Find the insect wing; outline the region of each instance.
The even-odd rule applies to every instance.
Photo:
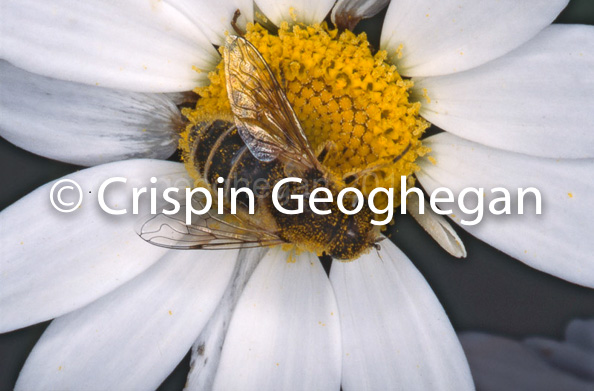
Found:
[[[192,215],[191,225],[186,225],[185,207],[182,207],[178,213],[170,215],[162,213],[144,219],[136,231],[140,237],[151,244],[172,249],[224,249],[258,247],[271,246],[285,242],[272,232],[256,225],[252,222],[232,214],[218,215],[211,210],[203,215]],[[201,201],[194,199],[193,203],[196,210],[201,210],[205,206]]]
[[[279,158],[309,167],[318,167],[319,164],[306,138],[302,128],[290,104],[266,62],[256,48],[244,38],[236,36],[228,36],[224,54],[226,81],[227,90],[231,106],[240,135],[252,153],[258,160],[266,162]]]

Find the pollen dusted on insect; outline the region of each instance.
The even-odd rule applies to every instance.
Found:
[[[408,176],[408,187],[414,186],[413,174],[418,168],[414,160],[430,151],[418,140],[429,124],[419,116],[420,102],[411,103],[408,99],[412,81],[401,79],[394,65],[388,64],[386,51],[372,52],[364,32],[357,36],[348,30],[341,33],[336,29],[330,29],[326,24],[307,26],[283,23],[278,31],[278,35],[274,35],[258,24],[248,24],[246,37],[260,52],[279,81],[301,124],[314,151],[318,151],[331,141],[333,151],[323,163],[337,178],[377,165],[387,164],[374,172],[370,181],[363,181],[358,186],[366,196],[376,187],[394,187],[397,193],[394,199],[399,200],[400,176]],[[180,141],[180,148],[186,152],[190,145],[189,130],[198,123],[216,119],[233,120],[225,85],[224,65],[222,60],[218,67],[209,76],[211,84],[194,90],[200,97],[195,108],[186,108],[183,112],[190,122]],[[390,161],[404,152],[403,156],[395,162]],[[189,172],[197,179],[192,167],[188,167]]]

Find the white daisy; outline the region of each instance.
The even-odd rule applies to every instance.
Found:
[[[24,365],[18,388],[149,388],[158,386],[195,341],[195,368],[201,368],[201,359],[208,358],[203,370],[190,371],[189,385],[214,383],[218,388],[321,388],[372,389],[391,387],[461,389],[472,387],[465,359],[443,309],[411,262],[389,242],[382,247],[380,260],[372,252],[351,263],[334,262],[328,281],[316,257],[302,253],[295,264],[286,264],[287,255],[273,248],[265,256],[257,252],[168,252],[139,241],[133,229],[121,219],[111,219],[89,204],[73,220],[52,210],[46,199],[50,183],[8,208],[0,215],[3,249],[0,305],[4,314],[2,330],[7,331],[56,317]],[[581,234],[594,228],[587,212],[592,209],[593,136],[583,125],[592,123],[593,80],[589,77],[593,62],[594,30],[588,26],[547,26],[568,1],[535,2],[530,7],[510,1],[467,2],[429,1],[422,3],[401,0],[390,3],[382,34],[382,46],[402,75],[415,77],[412,95],[421,100],[421,116],[465,140],[446,133],[426,139],[437,165],[420,158],[417,177],[428,192],[442,185],[456,190],[470,185],[526,187],[526,181],[542,190],[547,211],[536,219],[487,219],[475,227],[462,226],[476,236],[536,268],[586,286],[594,286],[594,266],[587,256],[593,249]],[[49,157],[86,166],[135,157],[165,158],[176,148],[177,95],[163,95],[208,84],[207,73],[221,61],[212,44],[220,45],[237,8],[242,12],[238,23],[242,30],[254,15],[251,1],[219,1],[215,6],[201,1],[135,2],[4,2],[0,55],[12,64],[3,63],[0,126],[2,136],[25,149]],[[69,176],[94,194],[102,180],[116,175],[129,178],[128,187],[147,185],[150,175],[172,180],[186,177],[180,164],[150,160],[133,160],[97,166]],[[261,11],[277,26],[283,21],[321,22],[334,3],[327,1],[258,1]],[[452,254],[465,254],[455,233],[444,219],[431,215],[424,225]],[[332,12],[336,21],[368,17],[381,8],[376,2],[340,2]],[[229,280],[247,284],[242,296]],[[121,206],[130,200],[111,200]],[[251,278],[244,268],[255,270]]]
[[[563,341],[540,337],[530,337],[521,342],[498,336],[476,332],[461,333],[460,338],[467,356],[477,388],[485,391],[510,389],[517,390],[566,390],[585,391],[594,389],[594,319],[582,320],[577,319],[568,324]]]
[[[7,331],[56,317],[35,347],[21,373],[17,388],[154,388],[162,382],[196,340],[195,360],[208,359],[206,370],[191,373],[189,382],[208,383],[213,381],[222,388],[339,388],[381,387],[389,385],[440,388],[471,388],[471,380],[460,345],[439,302],[412,263],[391,243],[382,246],[382,262],[373,252],[352,263],[334,262],[328,279],[316,256],[303,252],[294,263],[287,263],[288,253],[272,248],[264,257],[260,251],[178,251],[162,249],[137,239],[134,227],[137,216],[108,216],[95,203],[83,204],[75,220],[54,210],[46,200],[51,183],[40,188],[2,212],[0,229],[3,236],[2,295],[3,329]],[[189,182],[183,164],[153,160],[131,160],[97,166],[68,176],[79,183],[85,193],[96,194],[103,180],[118,175],[128,178],[127,188],[148,186],[150,175],[157,176],[164,187],[183,177]],[[121,208],[131,208],[130,192],[121,189],[108,202]],[[225,343],[217,370],[218,349],[223,337]],[[28,222],[41,213],[46,217],[36,225]],[[235,285],[248,283],[242,295]]]

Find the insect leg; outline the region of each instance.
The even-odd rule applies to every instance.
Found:
[[[326,160],[329,156],[329,152],[336,152],[337,146],[336,148],[336,144],[332,141],[327,141],[323,146],[317,155],[317,158],[320,163],[324,164]]]
[[[240,36],[245,36],[245,31],[244,31],[237,25],[237,21],[241,13],[239,9],[237,9],[234,14],[233,18],[230,24],[236,33]]]
[[[395,157],[388,163],[377,164],[354,173],[349,173],[343,177],[343,180],[347,185],[356,183],[364,177],[391,164],[395,163],[402,159],[408,152],[410,150],[411,144],[409,143],[405,149],[400,154]]]

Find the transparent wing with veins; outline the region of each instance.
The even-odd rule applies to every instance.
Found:
[[[291,162],[310,168],[319,168],[320,165],[314,154],[295,113],[268,65],[255,47],[244,38],[236,36],[228,36],[224,52],[224,59],[227,91],[231,106],[240,135],[252,154],[259,160],[265,162],[274,160],[278,158],[286,162]]]
[[[161,213],[144,219],[137,229],[139,236],[146,241],[154,245],[174,249],[227,249],[270,246],[285,243],[273,231],[257,225],[253,220],[240,215],[231,215],[229,210],[225,210],[224,215],[218,215],[212,209],[204,215],[192,215],[191,225],[186,225],[185,219],[185,209],[183,205],[178,213],[171,215]],[[203,202],[196,198],[192,202],[194,209],[199,210],[205,206]]]

